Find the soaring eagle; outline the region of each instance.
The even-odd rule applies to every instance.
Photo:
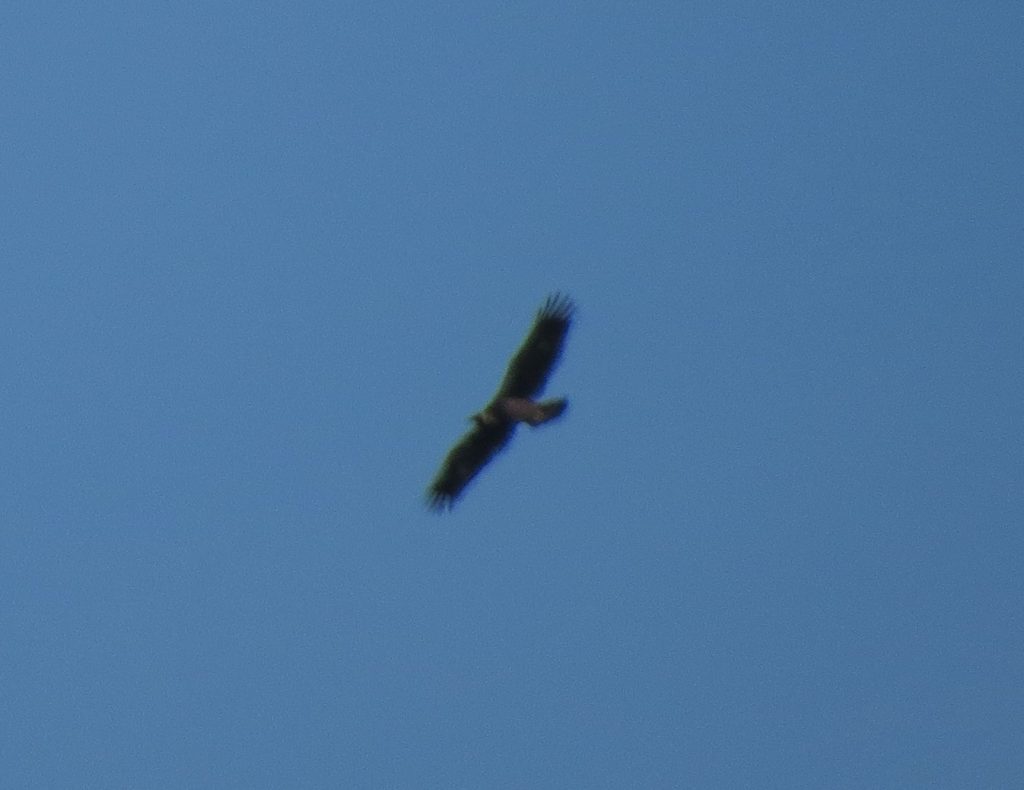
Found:
[[[575,307],[568,298],[556,293],[548,298],[538,312],[533,327],[510,363],[496,395],[483,410],[472,416],[473,426],[449,452],[439,472],[428,490],[428,502],[431,509],[438,511],[449,510],[468,484],[481,470],[512,438],[518,423],[524,422],[534,427],[559,417],[567,408],[567,399],[561,398],[539,401],[533,399],[543,387],[560,356]]]

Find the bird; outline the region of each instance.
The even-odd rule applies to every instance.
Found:
[[[519,423],[525,423],[533,427],[555,420],[565,412],[569,401],[563,397],[537,401],[535,397],[543,388],[561,355],[575,309],[572,300],[559,292],[548,296],[536,315],[535,320],[526,338],[511,360],[495,396],[482,410],[471,416],[473,426],[448,453],[427,492],[428,507],[435,512],[450,510],[468,485],[496,454],[508,445]]]

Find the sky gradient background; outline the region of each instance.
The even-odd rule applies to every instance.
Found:
[[[1004,788],[1024,785],[1024,352],[1024,20],[1018,3],[898,2],[449,3],[8,3],[0,13],[0,652],[0,786],[12,788],[623,788]],[[447,517],[428,513],[422,495],[443,456],[493,390],[546,293],[571,293],[580,311],[549,392],[572,398],[563,422],[519,436]]]

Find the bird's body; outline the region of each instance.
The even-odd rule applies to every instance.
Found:
[[[498,397],[483,411],[473,416],[475,423],[486,425],[492,425],[510,421],[515,422],[525,422],[533,427],[560,416],[567,406],[567,400],[563,398],[539,402],[533,401],[527,398],[507,397]]]
[[[496,395],[486,407],[472,417],[474,426],[449,453],[428,491],[428,502],[435,511],[450,508],[468,484],[491,459],[510,441],[517,425],[522,422],[536,426],[557,418],[565,411],[568,402],[563,398],[535,402],[534,397],[540,392],[560,356],[575,307],[570,300],[557,294],[548,298],[540,310],[528,336],[513,358]]]

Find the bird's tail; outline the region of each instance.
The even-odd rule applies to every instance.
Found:
[[[543,418],[536,424],[541,424],[555,419],[562,415],[567,408],[568,402],[566,398],[557,398],[538,402],[537,405],[542,412]]]

